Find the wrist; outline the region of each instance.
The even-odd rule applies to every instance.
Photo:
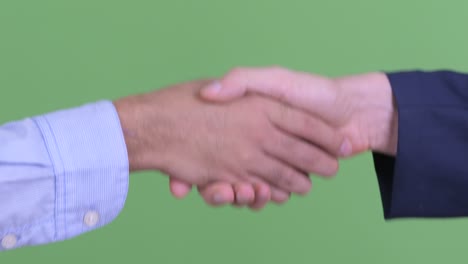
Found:
[[[132,105],[130,97],[119,99],[113,102],[119,117],[122,131],[127,149],[130,171],[136,171],[140,170],[140,166],[138,161],[140,160],[140,150],[139,146],[138,141],[134,136],[136,132],[135,118],[132,115]]]
[[[117,100],[113,102],[118,114],[127,149],[130,171],[159,170],[162,166],[157,162],[161,162],[162,157],[159,155],[153,155],[152,150],[153,148],[149,146],[145,137],[146,133],[144,129],[145,120],[142,120],[145,114],[144,108],[139,96],[129,96]],[[158,138],[155,134],[150,145],[154,145]],[[156,156],[160,159],[153,159],[150,157],[155,157]]]
[[[355,104],[358,110],[354,112],[357,116],[353,120],[358,123],[359,129],[361,133],[368,145],[369,150],[390,155],[395,155],[397,150],[398,130],[398,116],[395,102],[390,83],[386,74],[377,72],[341,78],[338,81],[342,88],[352,90],[354,100],[359,101]]]

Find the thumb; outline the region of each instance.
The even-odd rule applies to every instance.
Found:
[[[215,81],[210,84],[202,89],[200,93],[202,98],[209,101],[220,102],[224,102],[231,101],[238,98],[242,97],[246,92],[246,87],[240,85],[229,87],[229,89],[219,81]]]
[[[190,193],[192,186],[192,185],[188,183],[173,177],[170,177],[170,181],[169,186],[170,184],[170,190],[173,196],[179,199],[181,199],[185,197]]]
[[[334,89],[330,89],[333,85],[330,79],[323,77],[306,73],[292,71],[287,69],[276,67],[268,68],[240,68],[233,70],[218,81],[210,84],[201,91],[201,97],[209,101],[224,102],[239,98],[248,93],[255,93],[270,97],[297,108],[302,109],[310,113],[326,117],[330,115],[330,107],[333,103],[336,97]]]

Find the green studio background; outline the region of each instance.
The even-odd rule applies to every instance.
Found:
[[[341,1],[319,0],[239,0],[235,1],[207,0],[134,0],[26,1],[0,0],[0,123],[105,98],[112,99],[187,80],[221,75],[236,65],[251,66],[281,65],[295,69],[333,76],[377,70],[422,69],[452,69],[468,71],[468,37],[466,33],[468,1],[402,0],[385,1],[367,0]],[[271,206],[259,213],[230,208],[216,209],[208,208],[194,192],[187,200],[177,201],[169,195],[167,178],[157,173],[133,174],[126,207],[116,221],[106,227],[66,242],[1,253],[0,263],[205,263],[381,263],[466,263],[468,219],[438,220],[410,220],[384,221],[371,155],[365,155],[343,162],[338,176],[333,181],[314,179],[314,191],[305,198],[294,197],[291,202],[281,207]]]

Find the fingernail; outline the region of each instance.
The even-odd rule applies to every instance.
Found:
[[[340,155],[343,156],[348,156],[352,154],[352,146],[350,141],[346,138],[343,142],[340,148]]]
[[[207,86],[204,90],[210,93],[218,93],[221,89],[222,87],[220,82],[218,81],[216,81]]]
[[[213,200],[215,204],[222,204],[224,201],[223,196],[219,194],[215,194],[213,197]]]

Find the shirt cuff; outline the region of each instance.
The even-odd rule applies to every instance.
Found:
[[[385,219],[397,218],[445,217],[468,216],[468,201],[466,193],[468,169],[465,148],[468,141],[465,134],[468,129],[468,114],[465,104],[464,99],[467,94],[466,83],[467,77],[457,73],[445,72],[424,72],[417,71],[386,74],[389,78],[398,109],[398,143],[396,157],[391,157],[376,153],[373,154],[374,162],[380,189]]]
[[[419,149],[423,143],[419,137],[420,133],[421,117],[422,106],[420,101],[421,95],[416,95],[421,87],[419,76],[420,72],[402,72],[396,73],[386,74],[390,82],[398,111],[398,135],[397,152],[395,157],[385,155],[377,153],[373,153],[374,164],[379,184],[385,219],[422,216],[424,210],[416,191],[424,185],[424,172],[417,168],[420,164],[418,159],[420,156]]]
[[[55,177],[55,219],[54,223],[56,232],[55,241],[65,240],[105,225],[114,220],[123,208],[128,191],[129,169],[127,151],[118,115],[112,103],[108,101],[95,102],[81,107],[52,113],[34,118],[43,135],[48,152],[53,165]]]

